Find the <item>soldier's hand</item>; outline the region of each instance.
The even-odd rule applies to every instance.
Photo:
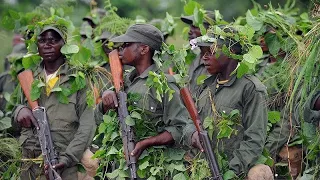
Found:
[[[136,157],[136,159],[140,159],[139,158],[142,153],[148,146],[146,143],[146,141],[142,141],[138,142],[135,146],[134,150],[130,153],[130,155]]]
[[[200,141],[199,134],[197,131],[195,131],[192,136],[191,142],[192,140],[192,146],[199,149],[201,152],[204,152],[204,150],[202,146]]]
[[[17,116],[17,121],[22,127],[29,128],[33,125],[38,129],[39,129],[39,126],[34,116],[33,115],[32,111],[29,108],[25,107],[23,108],[19,111],[19,112]]]
[[[56,172],[60,172],[61,174],[61,169],[62,171],[65,166],[65,164],[63,163],[59,163],[57,164],[52,166],[52,167]],[[44,167],[44,173],[47,178],[48,180],[49,178],[49,166],[47,163]]]
[[[104,91],[102,96],[102,100],[104,113],[108,111],[109,109],[113,109],[117,107],[118,107],[118,102],[117,97],[115,92],[110,90],[106,90],[108,91]]]

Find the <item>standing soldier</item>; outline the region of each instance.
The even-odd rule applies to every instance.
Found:
[[[221,51],[224,45],[229,48],[232,53],[238,55],[242,54],[242,48],[240,44],[232,39],[228,38],[223,39],[217,38],[212,34],[209,34],[208,37],[216,39],[216,42],[198,42],[197,45],[200,46],[202,58],[204,65],[211,76],[205,80],[201,88],[196,95],[198,101],[197,106],[201,120],[208,119],[214,124],[213,144],[219,153],[225,153],[228,164],[227,168],[233,171],[239,178],[247,176],[248,179],[253,180],[273,179],[271,169],[265,165],[255,165],[258,159],[262,154],[263,148],[265,143],[267,124],[266,88],[257,78],[251,75],[245,75],[238,79],[236,75],[231,73],[238,67],[238,60],[232,58],[226,55]],[[225,127],[221,126],[221,121],[228,121],[229,125],[228,132]],[[231,132],[228,134],[224,133]]]
[[[199,85],[197,84],[197,80],[199,76],[204,75],[208,75],[208,74],[202,61],[199,53],[196,53],[196,57],[195,58],[192,62],[189,67],[188,73],[189,77],[189,87],[191,94],[194,94]],[[190,27],[188,34],[189,41],[196,38],[200,36],[202,36],[200,29],[200,28],[194,25],[194,17],[193,15],[191,16],[183,16],[179,19],[185,23],[189,25]],[[206,29],[208,29],[211,24],[212,26],[215,20],[215,15],[213,11],[206,11],[205,15],[206,17],[204,20],[203,24]]]
[[[96,126],[93,117],[93,109],[87,105],[86,98],[86,89],[79,90],[69,96],[66,104],[60,103],[57,93],[52,91],[53,88],[62,86],[66,88],[71,88],[71,83],[70,76],[75,73],[69,66],[65,57],[60,51],[61,47],[66,43],[66,35],[65,28],[52,25],[44,27],[38,37],[37,43],[39,54],[43,59],[41,63],[34,72],[34,78],[45,82],[46,87],[41,90],[41,94],[38,100],[39,105],[45,107],[53,143],[54,147],[58,153],[58,164],[53,166],[64,180],[72,179],[77,179],[77,165],[82,157],[85,150],[90,144],[93,138]],[[21,136],[19,140],[22,146],[22,150],[23,158],[32,159],[42,155],[36,129],[38,126],[29,106],[25,104],[18,104],[13,111],[13,121],[17,123],[22,127]],[[21,179],[36,179],[37,177],[44,178],[43,167],[31,161],[23,164],[22,168]]]
[[[124,43],[120,48],[119,56],[123,65],[128,65],[136,67],[126,78],[125,85],[125,92],[135,93],[141,95],[142,98],[132,103],[143,110],[146,117],[144,118],[147,124],[153,124],[158,130],[157,135],[144,139],[136,143],[134,150],[131,152],[131,156],[139,157],[142,152],[149,147],[153,146],[168,145],[172,145],[175,143],[191,144],[191,138],[192,134],[195,130],[194,126],[189,118],[188,113],[181,100],[178,88],[172,76],[168,75],[168,81],[169,87],[175,91],[171,100],[169,102],[169,95],[165,93],[161,103],[157,98],[155,87],[147,87],[146,82],[150,71],[158,72],[159,68],[154,63],[153,57],[155,50],[160,50],[163,40],[163,36],[160,30],[151,25],[145,24],[135,24],[130,27],[125,34],[111,39],[110,41],[117,43]],[[118,106],[117,98],[115,92],[108,90],[103,93],[102,102],[98,106],[95,113],[97,121],[101,121],[103,114]]]

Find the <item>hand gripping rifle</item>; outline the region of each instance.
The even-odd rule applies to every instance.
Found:
[[[223,180],[223,179],[220,173],[219,169],[213,150],[211,142],[208,135],[208,132],[203,129],[201,121],[193,100],[189,90],[186,86],[180,90],[180,91],[182,99],[188,111],[199,134],[200,141],[202,145],[204,148],[206,157],[214,180]]]
[[[37,131],[38,136],[45,165],[48,165],[49,169],[48,170],[48,174],[47,178],[50,180],[61,180],[60,176],[52,166],[58,164],[58,157],[56,152],[54,148],[52,139],[49,126],[47,119],[46,113],[46,109],[43,107],[39,106],[37,101],[32,101],[30,95],[31,91],[31,87],[33,80],[33,74],[31,70],[26,70],[18,74],[18,79],[25,95],[32,110],[33,115],[36,119],[39,126],[39,128]]]
[[[109,55],[109,60],[113,82],[117,94],[118,102],[118,113],[121,129],[122,139],[126,161],[128,168],[130,169],[131,179],[137,179],[136,168],[136,158],[132,156],[130,156],[130,153],[134,150],[135,146],[134,137],[134,133],[132,127],[126,124],[125,120],[128,115],[127,104],[127,95],[123,90],[123,70],[121,62],[118,55],[118,51],[117,50],[113,50]]]

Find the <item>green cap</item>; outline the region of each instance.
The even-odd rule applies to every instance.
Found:
[[[110,41],[117,43],[133,42],[137,42],[145,44],[151,47],[152,49],[156,50],[160,50],[161,47],[164,40],[164,38],[161,31],[154,26],[149,24],[136,24],[129,27],[125,34],[110,39]]]
[[[86,35],[86,29],[88,28],[92,29],[91,24],[90,26],[89,22],[85,21],[83,21],[80,28],[80,35]]]
[[[45,32],[49,30],[52,30],[56,32],[60,35],[64,42],[65,43],[66,43],[67,37],[67,31],[66,27],[62,27],[60,28],[56,27],[53,25],[49,25],[45,26],[42,30],[39,35],[40,35]]]
[[[104,31],[98,38],[97,40],[109,40],[113,37],[115,36],[111,33],[107,31]]]
[[[188,16],[183,16],[180,18],[182,22],[183,21],[185,23],[190,25],[193,24],[194,18],[194,16],[192,15]],[[211,20],[209,21],[213,20],[211,21],[215,21],[215,13],[212,11],[206,10],[205,15],[206,16]],[[207,21],[209,20],[205,18],[203,23],[210,25],[211,23]]]

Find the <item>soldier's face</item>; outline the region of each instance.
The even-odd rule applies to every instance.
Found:
[[[201,57],[207,70],[210,74],[218,74],[224,71],[225,64],[227,63],[228,57],[221,52],[223,51],[216,49],[218,50],[211,50],[210,47],[200,47],[201,51]]]
[[[39,54],[42,57],[44,61],[55,61],[62,56],[62,53],[60,51],[60,50],[64,44],[63,40],[60,35],[56,32],[52,30],[48,30],[41,34],[38,38],[38,42],[37,42]]]
[[[200,28],[193,25],[190,25],[190,29],[188,33],[189,40],[196,38],[202,35],[201,34]]]
[[[125,43],[120,47],[119,48],[119,57],[123,65],[129,65],[134,66],[136,61],[139,60],[140,54],[139,50],[138,49],[139,43]]]

